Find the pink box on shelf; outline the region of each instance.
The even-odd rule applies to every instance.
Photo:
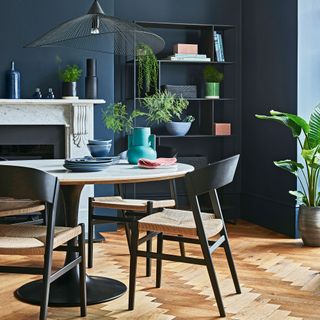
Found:
[[[214,123],[214,134],[218,136],[225,135],[231,135],[231,123]]]
[[[189,44],[177,43],[179,44],[175,44],[173,48],[174,54],[198,54],[198,44]]]

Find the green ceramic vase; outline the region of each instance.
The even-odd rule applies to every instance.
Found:
[[[206,95],[205,97],[209,99],[218,99],[220,96],[220,83],[212,82],[207,82],[206,85]]]
[[[145,158],[150,160],[154,160],[157,158],[156,147],[156,139],[155,135],[151,134],[151,129],[149,128],[139,127],[141,128],[134,128],[132,134],[128,136],[128,153],[127,153],[129,164],[137,164],[140,158]]]

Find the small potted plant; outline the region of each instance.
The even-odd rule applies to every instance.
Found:
[[[150,123],[165,123],[167,129],[169,133],[174,135],[181,136],[186,135],[190,128],[191,124],[194,119],[191,115],[181,121],[181,117],[184,110],[188,107],[189,103],[185,98],[177,96],[165,90],[166,91],[157,91],[154,95],[148,96],[142,99],[142,103],[147,110],[146,115],[147,121]],[[174,121],[179,119],[180,121]]]
[[[137,68],[137,89],[138,97],[142,97],[141,96],[144,89],[146,95],[153,91],[154,93],[157,89],[158,85],[158,62],[156,57],[151,47],[143,43],[138,45],[136,50]]]
[[[314,110],[308,122],[296,115],[270,110],[270,116],[260,115],[256,115],[257,119],[271,120],[281,123],[289,128],[294,138],[296,138],[301,148],[301,154],[304,164],[293,160],[283,160],[273,162],[276,166],[287,171],[296,176],[299,182],[301,191],[288,191],[291,195],[295,196],[299,205],[299,226],[300,234],[305,245],[314,246],[320,246],[320,194],[319,189],[320,159],[320,104]],[[304,135],[304,140],[300,138],[302,131]]]
[[[220,96],[220,84],[222,81],[224,77],[223,73],[219,72],[215,67],[211,65],[207,65],[204,69],[204,73],[203,71],[205,81],[206,83],[206,91],[205,98],[212,99],[218,99]]]
[[[82,73],[82,71],[78,65],[74,64],[75,65],[67,65],[67,66],[64,70],[60,72],[60,78],[62,82],[62,97],[65,98],[71,97],[73,98],[77,97],[77,82],[80,78]]]

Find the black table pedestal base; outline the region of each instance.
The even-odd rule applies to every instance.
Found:
[[[87,304],[90,305],[96,304],[113,300],[121,296],[126,292],[127,288],[122,282],[109,278],[92,276],[92,277],[87,276]],[[73,307],[80,306],[79,291],[79,287],[77,282],[62,281],[59,279],[51,284],[50,291],[49,306],[56,307]],[[42,297],[42,280],[38,280],[26,284],[16,290],[15,294],[18,299],[29,304],[40,305]]]

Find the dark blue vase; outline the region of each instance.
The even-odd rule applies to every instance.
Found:
[[[8,98],[10,99],[20,99],[20,74],[19,72],[15,70],[15,66],[13,60],[11,63],[11,69],[7,74],[7,78]]]

